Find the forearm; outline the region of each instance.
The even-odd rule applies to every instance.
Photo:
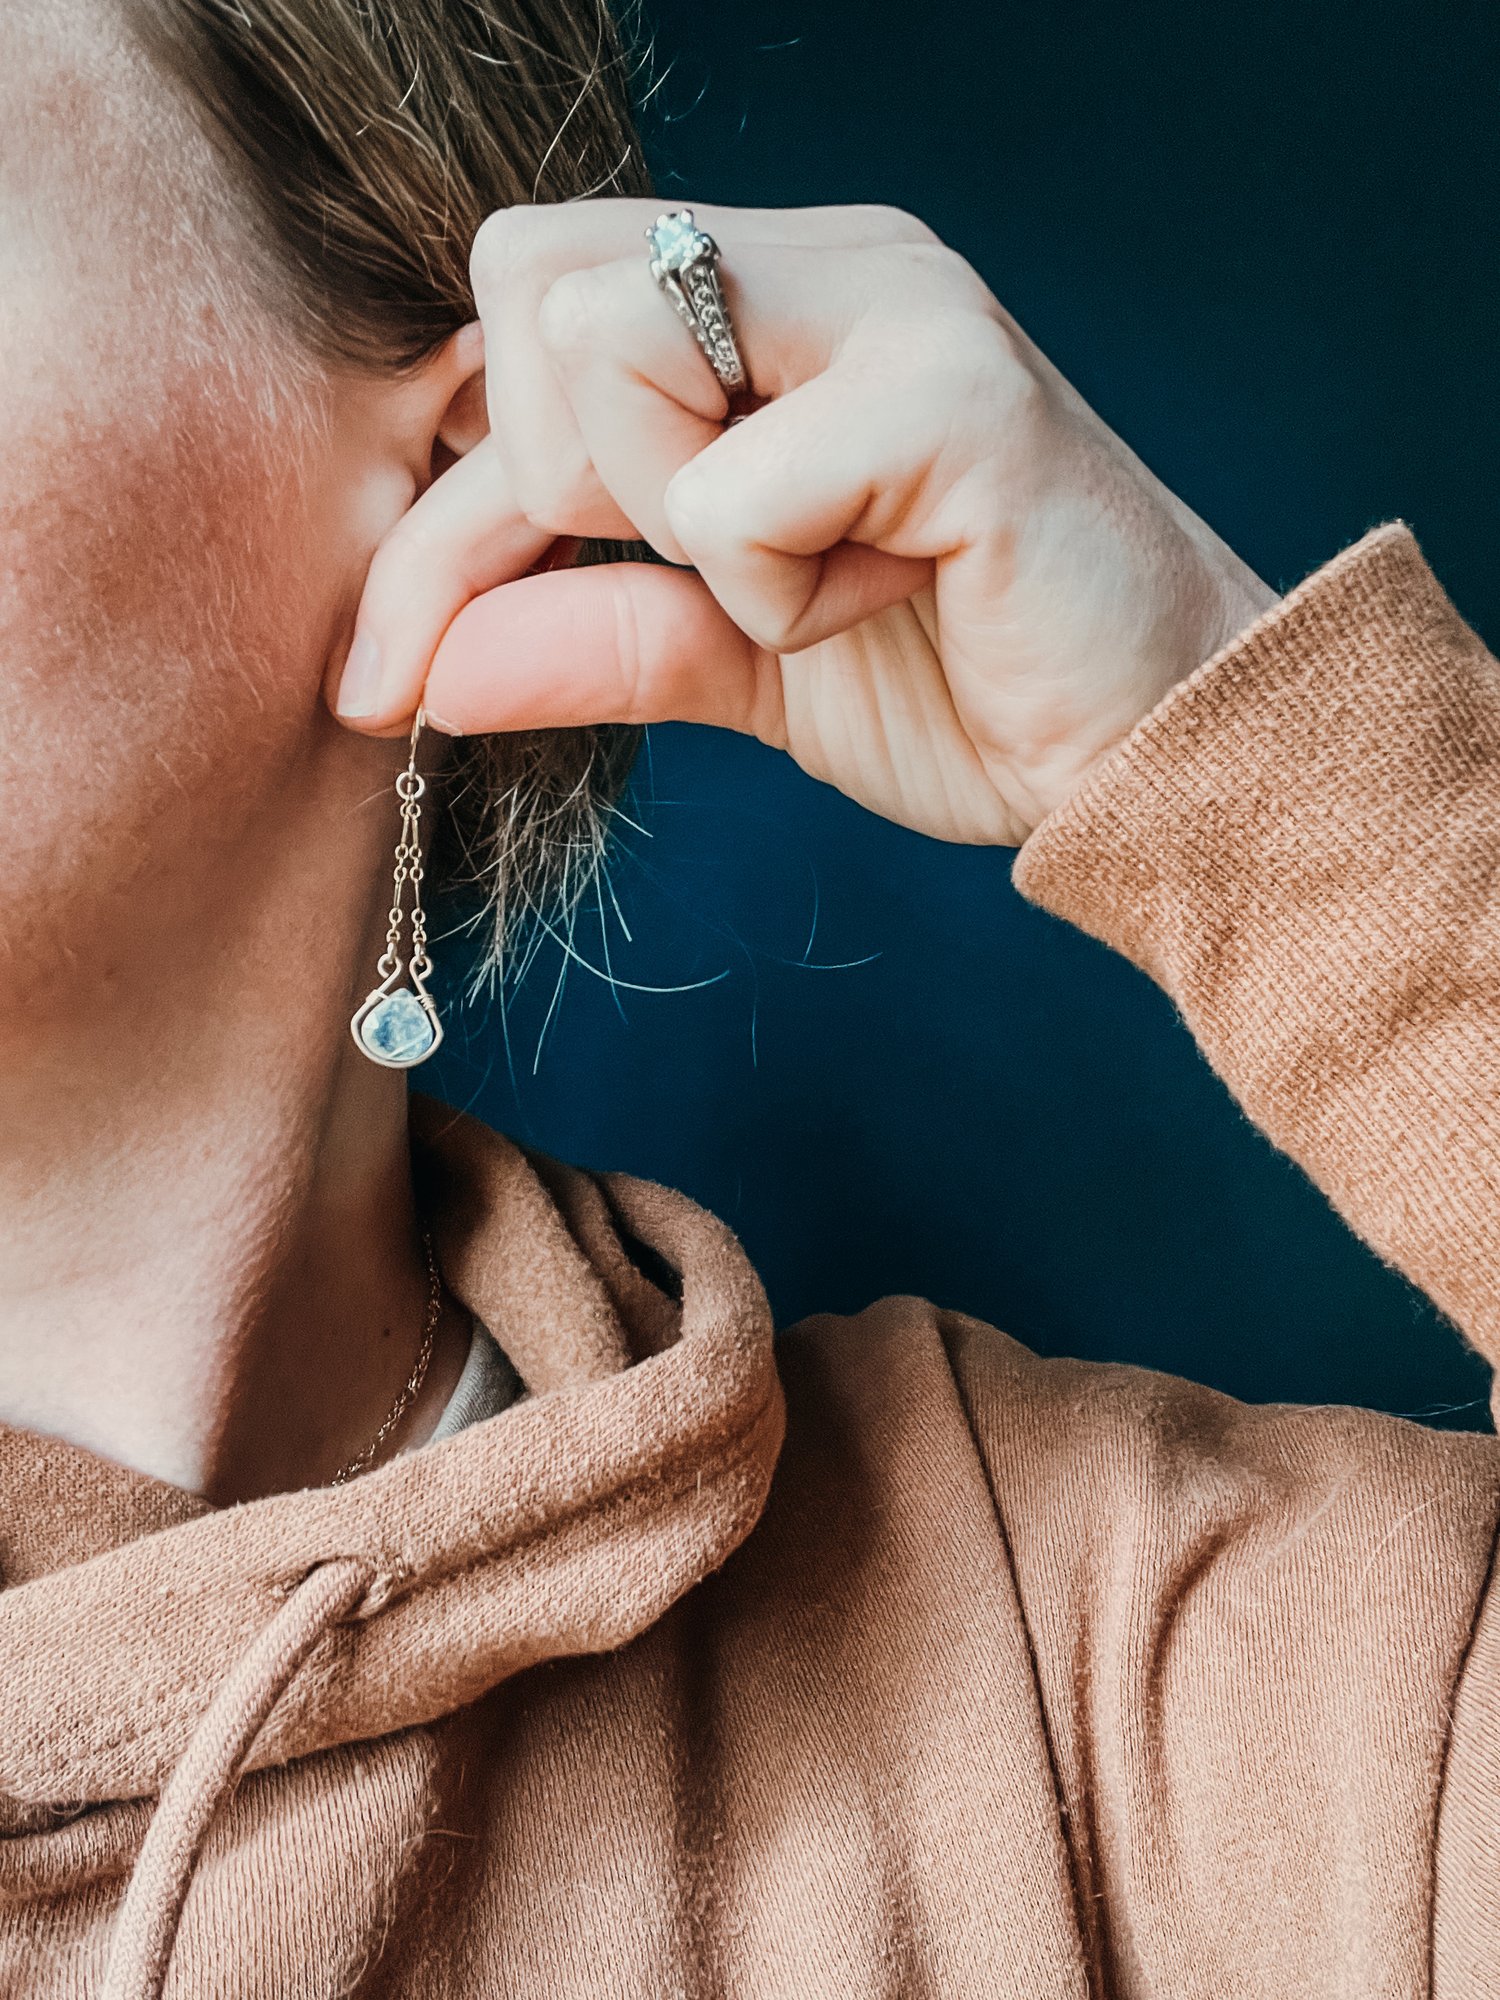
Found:
[[[1452,609],[1405,528],[1386,527],[1337,558],[1167,698],[1025,843],[1014,878],[1022,893],[1113,945],[1153,975],[1177,1003],[1202,1047],[1255,1122],[1304,1167],[1373,1247],[1419,1282],[1493,1360],[1500,1360],[1500,912],[1491,884],[1500,843],[1500,667]]]

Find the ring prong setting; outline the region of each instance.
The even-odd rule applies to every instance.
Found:
[[[650,272],[658,287],[694,337],[728,397],[750,388],[749,377],[733,331],[719,273],[719,248],[712,236],[697,227],[691,208],[665,212],[643,232],[651,248]]]
[[[664,213],[644,233],[653,250],[652,271],[659,281],[668,273],[677,275],[697,264],[711,259],[714,251],[712,239],[697,228],[691,208]]]

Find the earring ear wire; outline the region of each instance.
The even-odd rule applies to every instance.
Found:
[[[420,839],[421,801],[428,787],[416,767],[419,739],[427,718],[420,708],[413,721],[408,763],[394,783],[401,810],[386,947],[376,967],[378,983],[352,1015],[350,1026],[354,1041],[366,1058],[383,1067],[406,1070],[428,1060],[443,1039],[443,1025],[426,983],[433,969],[427,950],[425,911],[422,902],[423,868]],[[404,969],[401,958],[402,934],[408,919],[405,901],[408,883],[412,894],[409,916],[411,948]]]

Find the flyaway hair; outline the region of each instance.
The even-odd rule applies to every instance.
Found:
[[[323,362],[382,370],[413,367],[476,315],[468,274],[471,243],[488,213],[517,204],[652,192],[632,109],[632,84],[644,61],[603,0],[124,0],[142,43],[185,94],[223,155],[232,188],[241,195],[255,250],[251,281]],[[460,739],[444,776],[438,868],[448,882],[481,890],[475,920],[489,931],[488,969],[495,972],[531,918],[571,907],[593,877],[607,845],[610,818],[640,742],[636,729],[606,727]],[[650,553],[638,545],[587,543],[581,560],[606,561]]]

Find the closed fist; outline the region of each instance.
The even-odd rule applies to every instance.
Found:
[[[693,205],[722,250],[721,277],[759,405],[733,425],[714,373],[653,282],[643,235],[660,203],[601,199],[500,211],[479,232],[472,267],[484,346],[484,406],[461,450],[377,550],[358,617],[359,693],[339,703],[352,727],[389,734],[423,705],[434,726],[460,733],[680,718],[750,732],[873,810],[932,836],[1015,845],[1158,700],[1273,602],[1273,594],[1095,415],[1016,325],[971,267],[913,216],[877,206],[767,211]],[[586,536],[646,541],[669,563],[536,568]]]

